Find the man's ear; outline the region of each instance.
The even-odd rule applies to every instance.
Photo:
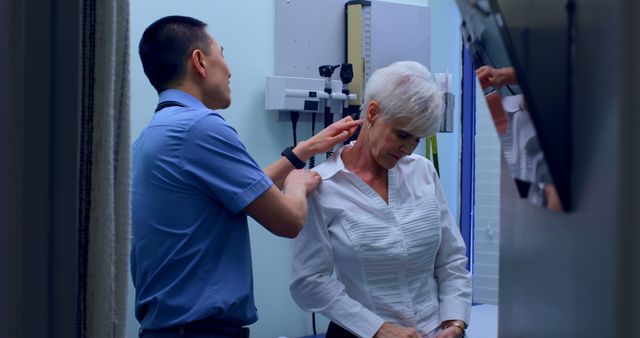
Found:
[[[190,66],[194,68],[195,73],[204,78],[207,74],[207,72],[204,52],[203,52],[199,49],[194,49],[191,54],[189,61],[190,61]]]

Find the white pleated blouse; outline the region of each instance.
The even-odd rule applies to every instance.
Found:
[[[459,319],[468,323],[471,306],[471,285],[470,274],[466,269],[465,244],[447,206],[436,171],[431,163],[424,157],[413,155],[402,158],[397,165],[388,171],[388,204],[367,184],[344,167],[339,151],[316,169],[322,178],[319,188],[308,197],[309,213],[304,229],[294,241],[294,258],[292,264],[293,281],[290,286],[291,296],[303,310],[318,312],[360,337],[372,337],[385,321],[416,329],[425,337],[444,320]]]

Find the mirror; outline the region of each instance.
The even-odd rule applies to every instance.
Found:
[[[542,36],[549,36],[549,27],[540,27],[537,23],[527,22],[526,15],[513,15],[514,25],[509,28],[496,0],[456,0],[462,19],[461,28],[465,46],[471,56],[473,65],[501,142],[503,157],[514,180],[520,197],[528,199],[534,205],[554,210],[569,210],[570,139],[568,68],[568,58],[563,57],[564,51],[550,51],[548,46],[559,45],[568,49],[567,33],[553,41],[543,41]],[[539,53],[554,54],[558,57],[537,57]],[[524,0],[515,0],[525,7]]]

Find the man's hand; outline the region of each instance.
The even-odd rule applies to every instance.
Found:
[[[284,191],[291,192],[292,189],[304,189],[304,196],[308,195],[311,192],[317,188],[321,181],[321,177],[317,172],[304,169],[299,170],[295,170],[290,173],[285,180],[284,187]]]
[[[296,237],[303,227],[307,214],[307,194],[316,189],[320,183],[321,179],[318,173],[304,169],[291,171],[284,181],[284,188],[281,193],[274,185],[248,205],[244,210],[249,215],[275,235],[283,237],[292,238]]]
[[[293,151],[301,160],[305,161],[312,156],[316,154],[323,153],[328,151],[338,144],[347,140],[350,136],[354,134],[357,128],[362,122],[361,120],[354,120],[349,116],[348,116],[332,124],[318,133],[316,135],[305,141],[299,142]]]
[[[326,152],[333,148],[336,144],[346,141],[356,130],[358,126],[362,123],[360,120],[355,121],[350,117],[346,117],[329,126],[314,136],[307,140],[298,143],[293,152],[302,162],[306,162],[313,155]],[[283,189],[286,178],[294,167],[285,157],[282,157],[264,169],[264,171],[279,189]],[[314,189],[307,189],[307,193]]]
[[[482,66],[476,71],[476,75],[483,89],[490,86],[499,87],[506,85],[513,85],[517,84],[517,81],[514,69],[513,67],[508,67],[497,69],[495,69],[489,66]]]
[[[386,322],[385,322],[376,333],[373,338],[421,338],[416,329],[403,327],[399,326]]]

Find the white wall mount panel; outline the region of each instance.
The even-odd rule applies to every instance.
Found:
[[[430,69],[431,53],[430,45],[431,17],[431,9],[425,6],[401,4],[382,1],[372,1],[371,10],[371,66],[373,71],[396,61],[407,60],[418,61]]]
[[[276,0],[276,75],[311,78],[319,76],[318,66],[328,64],[336,65],[345,62],[345,37],[344,0]]]
[[[276,75],[299,77],[319,77],[318,67],[327,64],[341,64],[346,60],[345,41],[345,0],[276,0]],[[413,60],[430,67],[431,55],[431,26],[431,9],[425,6],[404,4],[377,0],[371,2],[371,10],[365,13],[371,18],[366,18],[363,28],[366,32],[363,36],[371,41],[363,41],[363,56],[372,67],[367,67],[366,79],[370,72],[396,61]]]

